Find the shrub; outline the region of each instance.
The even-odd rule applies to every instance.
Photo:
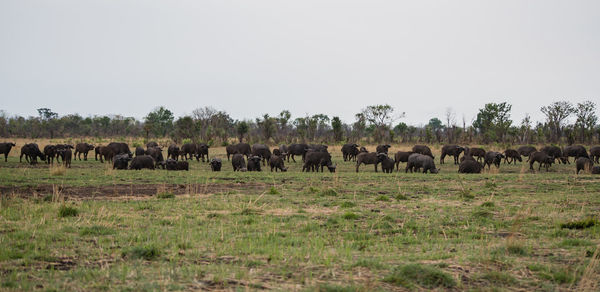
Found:
[[[146,245],[142,246],[132,247],[122,252],[122,257],[125,258],[137,259],[152,260],[159,257],[160,255],[160,250],[156,247],[152,245]]]
[[[390,275],[384,277],[383,281],[389,283],[410,288],[412,282],[429,289],[438,287],[451,288],[456,286],[455,280],[448,274],[434,267],[418,264],[409,264],[397,267],[396,267]]]
[[[276,188],[272,186],[269,191],[268,193],[272,195],[280,194],[279,193],[279,192]]]
[[[166,199],[175,198],[175,195],[173,193],[163,192],[162,193],[158,193],[157,196],[158,199]]]
[[[598,220],[595,219],[590,217],[586,219],[570,222],[560,224],[561,229],[562,228],[573,229],[583,229],[592,227],[598,224]]]
[[[71,207],[64,205],[62,205],[59,209],[58,216],[61,217],[74,217],[78,216],[79,212],[76,208]]]
[[[359,218],[360,217],[356,214],[351,212],[347,212],[345,213],[344,213],[342,217],[347,220],[355,220]]]

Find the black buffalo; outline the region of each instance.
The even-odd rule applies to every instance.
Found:
[[[538,171],[540,170],[543,165],[546,169],[547,172],[549,168],[555,161],[554,157],[549,155],[545,152],[540,151],[536,151],[536,152],[531,153],[528,160],[530,165],[530,170],[534,171],[533,164],[536,162],[540,163],[539,164]]]
[[[504,159],[504,163],[512,164],[510,163],[516,164],[516,161],[522,162],[521,154],[516,150],[512,149],[506,149],[504,152],[505,157]]]
[[[247,169],[249,171],[262,171],[261,167],[261,163],[260,163],[262,158],[259,156],[251,156],[248,158],[246,170]]]
[[[245,171],[246,169],[246,163],[244,157],[244,155],[242,154],[236,153],[238,154],[234,154],[231,160],[232,162],[233,170],[236,171]]]
[[[266,160],[267,162],[270,158],[272,154],[268,146],[267,146],[263,144],[256,144],[252,145],[252,155],[260,157],[262,159],[263,165],[266,165]],[[247,170],[251,171],[250,169]]]
[[[432,158],[433,159],[434,157],[431,150],[428,146],[424,145],[416,145],[412,147],[412,152],[424,155],[426,155]]]
[[[408,162],[408,159],[410,155],[414,153],[415,152],[409,151],[398,151],[395,155],[394,160],[395,158],[395,162],[396,170],[399,171],[399,163],[402,162]]]
[[[272,155],[270,159],[269,160],[269,164],[271,168],[271,172],[273,172],[274,168],[276,172],[279,170],[283,171],[281,172],[285,172],[288,170],[287,169],[284,165],[284,159],[280,156],[276,155]]]
[[[576,161],[576,171],[578,175],[581,170],[587,171],[591,171],[592,167],[593,167],[593,163],[589,158],[583,157],[578,157]]]
[[[4,143],[0,143],[0,154],[4,154],[5,156],[5,163],[7,160],[7,158],[12,148],[16,146],[16,144],[11,142],[6,142]]]
[[[363,153],[365,152],[358,154],[357,158],[356,167],[356,172],[360,171],[359,170],[359,166],[362,164],[368,165],[369,164],[374,164],[374,168],[376,173],[378,171],[377,167],[379,163],[381,163],[385,158],[386,160],[387,156],[385,153],[374,153],[376,152],[368,153]]]
[[[79,143],[75,146],[75,150],[74,155],[75,159],[79,159],[81,162],[81,154],[85,155],[84,156],[84,161],[87,161],[88,152],[95,149],[94,145],[86,143]]]
[[[116,155],[113,160],[113,169],[116,169],[123,170],[128,168],[129,160],[130,162],[131,158],[128,154],[118,154],[120,155]]]
[[[226,146],[226,151],[228,160],[230,159],[230,155],[239,154],[246,155],[244,156],[248,157],[252,154],[251,147],[249,144],[245,143],[240,143],[238,144],[234,144]]]
[[[309,148],[307,144],[291,144],[288,148],[288,155],[287,159],[289,163],[290,156],[294,162],[296,162],[294,157],[295,155],[299,155],[302,157],[302,161],[306,160],[305,159],[305,155]]]
[[[140,170],[145,168],[148,169],[154,170],[155,168],[155,162],[152,156],[146,155],[140,155],[142,156],[137,156],[133,158],[129,167],[130,170]]]
[[[499,168],[503,158],[504,158],[504,155],[501,153],[493,151],[488,151],[485,156],[484,161],[484,165],[488,165],[488,169],[490,169],[490,167],[493,163],[497,168]]]
[[[27,162],[31,164],[33,164],[37,163],[37,158],[39,157],[43,162],[46,158],[45,155],[40,151],[38,145],[35,143],[30,143],[23,146],[22,145],[20,157],[20,162],[22,162],[22,157],[25,156]]]
[[[439,173],[439,169],[436,168],[433,158],[427,155],[419,154],[420,153],[415,153],[411,155],[410,154],[405,171],[407,173],[409,169],[411,172],[417,172],[423,169],[423,173],[427,173],[428,171],[433,174]]]
[[[357,144],[351,143],[353,144],[344,144],[341,149],[341,151],[343,155],[343,160],[346,161],[356,160],[356,157],[359,153],[359,149]]]
[[[461,153],[465,151],[465,148],[457,145],[444,145],[441,150],[440,163],[440,164],[444,164],[444,158],[447,156],[453,156],[454,158],[454,164],[458,164],[459,162],[459,157]]]
[[[212,158],[210,162],[211,169],[213,172],[216,171],[221,171],[222,163],[221,159],[219,158]]]

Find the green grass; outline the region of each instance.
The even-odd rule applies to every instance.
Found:
[[[553,165],[550,172],[532,173],[521,169],[526,164],[501,165],[499,174],[459,175],[454,164],[437,165],[443,169],[438,175],[397,172],[391,174],[375,173],[372,167],[361,166],[359,174],[354,172],[355,162],[343,162],[335,149],[333,160],[338,166],[336,173],[301,173],[302,163],[285,163],[290,169],[285,173],[256,172],[233,173],[221,148],[215,148],[216,156],[224,159],[223,171],[214,174],[207,163],[190,162],[190,172],[169,172],[161,170],[116,171],[92,159],[85,162],[74,161],[71,169],[61,176],[52,176],[45,165],[32,166],[18,163],[18,157],[10,156],[8,163],[0,162],[0,289],[28,290],[218,290],[383,291],[403,289],[426,290],[498,290],[551,291],[576,290],[600,238],[600,226],[596,222],[600,205],[600,176],[574,175],[574,165]]]

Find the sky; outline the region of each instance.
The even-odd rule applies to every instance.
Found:
[[[83,116],[113,114],[142,118],[157,106],[165,106],[179,116],[190,114],[196,108],[207,106],[226,111],[235,119],[252,119],[267,113],[274,116],[286,108],[296,117],[320,113],[340,117],[344,122],[353,123],[355,114],[368,105],[389,104],[395,108],[396,121],[416,125],[425,124],[433,116],[445,121],[446,109],[451,108],[460,126],[463,119],[469,124],[486,102],[507,102],[512,104],[512,119],[518,124],[527,113],[536,121],[544,120],[539,107],[560,100],[579,102],[590,99],[600,105],[600,1],[509,0],[495,1],[325,1],[243,1],[160,1],[2,0],[0,6],[0,108],[12,115],[37,115],[37,108],[48,107],[61,115],[77,113]]]

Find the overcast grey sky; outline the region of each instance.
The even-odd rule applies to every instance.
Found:
[[[294,117],[320,113],[339,116],[346,122],[352,122],[355,114],[367,105],[388,103],[407,116],[400,120],[412,124],[426,123],[432,116],[444,120],[446,108],[452,107],[460,124],[464,114],[469,123],[484,103],[506,101],[513,105],[512,117],[518,124],[527,112],[536,120],[541,120],[540,106],[556,100],[594,101],[600,106],[600,1],[505,1],[280,1],[89,1],[75,0],[53,1],[1,0],[0,8],[0,107],[11,114],[37,115],[36,108],[49,107],[60,114],[78,113],[84,116],[98,114],[120,114],[140,118],[157,106],[164,105],[178,116],[191,113],[197,107],[208,106],[227,111],[235,119],[258,117],[264,113],[277,114],[283,109],[289,109]]]

